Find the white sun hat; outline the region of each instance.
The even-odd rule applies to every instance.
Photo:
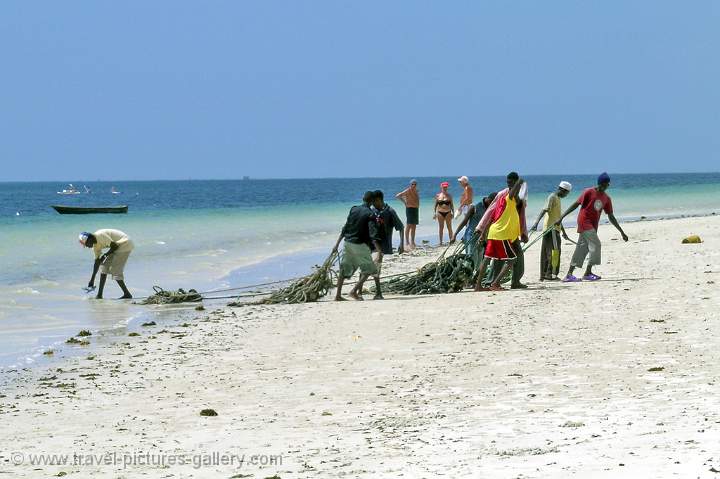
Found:
[[[572,190],[572,186],[570,182],[566,181],[561,181],[558,186],[563,189],[569,192]]]
[[[456,180],[459,182],[465,182],[465,183],[469,182],[469,181],[468,177],[463,175]]]

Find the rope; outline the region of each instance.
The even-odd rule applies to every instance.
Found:
[[[326,295],[332,287],[336,285],[334,279],[338,275],[332,268],[339,258],[339,253],[335,248],[320,266],[315,268],[312,273],[293,282],[286,287],[272,292],[270,296],[260,301],[260,304],[297,303],[313,302]],[[236,301],[229,306],[238,305]]]
[[[320,290],[327,289],[321,286],[336,287],[338,283],[334,280],[338,273],[329,268],[338,262],[339,258],[337,254],[329,257],[320,269],[311,275],[250,285],[199,292],[191,289],[194,299],[197,294],[200,298],[192,301],[207,300],[238,299],[277,295],[287,297],[289,291],[295,290],[299,298],[309,299],[315,296],[315,292],[309,291],[315,288]],[[166,291],[156,285],[154,289],[156,294],[148,296],[136,297],[136,300],[143,301],[138,304],[165,304],[183,302],[176,299],[187,293],[181,289],[176,292]],[[262,287],[295,282],[306,281],[302,284],[292,284],[286,288],[283,295],[282,289],[273,291],[259,291],[226,296],[206,296],[225,292],[240,291]],[[381,281],[414,274],[416,272],[405,272],[382,276]],[[435,262],[442,260],[453,245],[448,245]],[[322,273],[327,273],[330,283],[323,286]],[[453,254],[464,248],[464,244],[460,241],[455,247]],[[347,285],[357,284],[358,280],[343,283]],[[158,295],[163,296],[163,300],[158,300]],[[314,276],[313,280],[308,283],[308,279]],[[299,292],[304,289],[304,294]]]
[[[524,246],[526,247],[523,248],[523,252],[527,251],[530,247],[554,229],[555,228],[551,227],[546,230],[542,232],[542,234],[537,237],[533,240]]]
[[[296,277],[288,279],[269,282],[256,284],[254,285],[249,285],[238,287],[222,289],[218,289],[202,292],[199,294],[205,294],[226,292],[257,288],[258,287],[269,286],[273,285],[286,283],[300,279],[302,277]]]

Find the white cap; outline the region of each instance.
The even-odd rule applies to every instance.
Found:
[[[559,188],[561,188],[569,192],[572,190],[572,186],[570,182],[565,181],[561,181],[559,184]]]
[[[78,240],[84,247],[90,235],[90,234],[86,232],[82,232],[84,233],[79,234]]]
[[[469,180],[467,176],[462,176],[457,179],[458,182],[462,182],[466,183],[470,181]]]

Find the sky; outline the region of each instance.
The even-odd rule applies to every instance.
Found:
[[[720,158],[720,2],[709,0],[686,2],[656,0],[520,1],[273,1],[45,1],[5,0],[0,3],[0,181],[191,179],[403,176],[494,175],[513,169],[525,174],[717,171]]]

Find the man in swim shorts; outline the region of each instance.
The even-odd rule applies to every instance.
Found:
[[[409,187],[396,195],[395,197],[401,201],[405,205],[406,209],[405,243],[408,249],[412,249],[416,248],[415,239],[416,228],[419,223],[419,192],[417,186],[417,180],[413,179],[409,182]]]
[[[460,218],[467,214],[468,211],[473,204],[474,193],[467,176],[461,176],[458,181],[463,191],[460,197],[460,204],[458,210],[455,215],[455,219]]]

